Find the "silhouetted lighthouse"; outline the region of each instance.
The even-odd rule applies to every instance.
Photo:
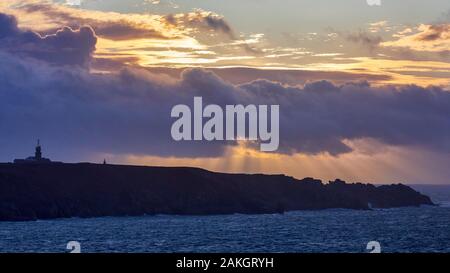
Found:
[[[16,159],[15,158],[14,163],[19,164],[41,164],[60,163],[58,162],[52,162],[50,159],[42,157],[42,151],[40,143],[40,142],[39,138],[37,141],[37,145],[35,148],[35,153],[34,157],[29,157],[25,159]]]
[[[39,138],[37,141],[37,145],[35,149],[35,160],[42,160],[42,155],[40,143],[40,142]]]

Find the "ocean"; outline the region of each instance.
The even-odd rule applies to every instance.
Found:
[[[22,252],[26,253],[43,252],[58,253],[67,251],[69,241],[75,241],[81,252],[90,253],[129,252],[133,253],[178,252],[192,252],[209,253],[222,252],[257,253],[261,252],[318,253],[355,253],[368,252],[367,245],[371,240],[379,243],[381,252],[450,252],[450,186],[430,186],[418,185],[413,187],[432,198],[434,202],[442,205],[438,207],[425,206],[417,208],[378,209],[370,211],[361,211],[338,209],[319,211],[301,211],[269,215],[228,215],[206,216],[171,216],[165,215],[134,217],[109,217],[86,219],[67,219],[26,222],[0,222],[0,252]]]

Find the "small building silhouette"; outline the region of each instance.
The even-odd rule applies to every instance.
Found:
[[[35,149],[35,155],[27,158],[25,159],[15,159],[14,162],[16,164],[44,164],[55,163],[57,162],[52,162],[50,159],[42,157],[42,150],[40,144],[40,140],[38,140],[37,143],[37,145]]]

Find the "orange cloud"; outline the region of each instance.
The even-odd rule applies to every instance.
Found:
[[[422,24],[417,28],[415,33],[409,35],[410,31],[403,32],[400,38],[393,41],[389,41],[381,43],[381,46],[386,47],[397,47],[406,48],[417,51],[439,52],[443,52],[450,51],[450,24],[430,25]]]

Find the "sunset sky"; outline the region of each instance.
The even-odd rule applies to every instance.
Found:
[[[281,173],[299,178],[308,176],[328,180],[339,178],[353,182],[450,184],[450,14],[450,2],[446,0],[384,0],[381,6],[369,6],[364,0],[118,0],[7,0],[0,3],[0,162],[32,154],[36,139],[41,138],[45,157],[68,162],[89,161],[147,165],[194,166],[216,171],[258,173]],[[173,105],[192,102],[193,96],[203,96],[205,103],[226,104],[280,104],[280,150],[275,153],[262,153],[249,142],[174,142],[170,135],[170,110]]]

